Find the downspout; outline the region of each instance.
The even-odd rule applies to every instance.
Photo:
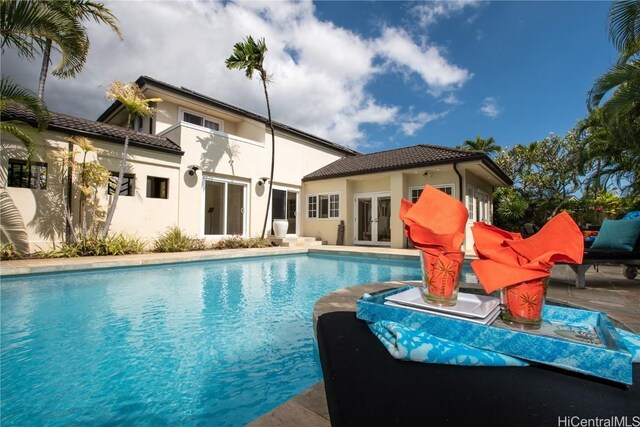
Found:
[[[459,181],[459,190],[460,188],[459,195],[459,200],[463,203],[464,203],[463,196],[463,187],[462,189],[463,183],[463,178],[460,172],[458,171],[457,166],[459,162],[455,161],[453,163],[453,168],[457,175],[458,175]]]

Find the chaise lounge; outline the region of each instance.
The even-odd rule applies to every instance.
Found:
[[[590,267],[601,264],[624,265],[623,275],[629,279],[634,279],[637,275],[637,270],[640,265],[640,220],[631,217],[618,220],[605,220],[592,245],[585,250],[582,264],[568,264],[576,274],[576,288],[585,288],[585,278],[586,272]]]

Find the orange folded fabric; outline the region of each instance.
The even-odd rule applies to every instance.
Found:
[[[476,222],[472,228],[475,244],[474,249],[480,259],[473,261],[471,265],[478,279],[488,293],[508,286],[549,276],[551,268],[555,262],[582,263],[584,248],[584,239],[578,226],[566,212],[562,212],[554,217],[533,236],[523,239],[519,233],[511,233],[491,225],[481,222]]]
[[[405,199],[401,201],[400,218],[405,223],[405,234],[413,243],[415,247],[425,249],[430,248],[439,251],[459,251],[464,239],[465,226],[468,218],[468,213],[466,208],[460,201],[429,185],[426,185],[420,197],[415,204]]]

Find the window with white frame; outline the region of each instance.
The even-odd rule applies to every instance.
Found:
[[[466,197],[466,203],[469,215],[469,219],[470,221],[474,221],[476,220],[475,213],[475,207],[476,203],[475,194],[475,188],[471,185],[467,186]]]
[[[478,221],[488,222],[490,214],[490,203],[488,194],[478,190],[477,193],[477,207],[476,209],[477,213],[476,217]]]
[[[410,187],[409,197],[412,203],[416,203],[423,191],[423,187]],[[453,197],[454,195],[454,184],[440,184],[438,185],[433,185],[433,187]]]
[[[322,219],[333,218],[340,218],[340,195],[337,193],[331,193],[329,194],[325,194],[311,195],[307,196],[307,218],[311,219],[316,218]]]
[[[216,131],[223,131],[223,122],[219,120],[196,113],[187,111],[182,111],[182,121],[210,129]]]

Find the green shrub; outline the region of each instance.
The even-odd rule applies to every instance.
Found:
[[[207,248],[203,239],[200,239],[186,235],[178,226],[172,226],[167,229],[159,238],[154,241],[153,250],[155,252],[179,252],[203,250]]]
[[[0,247],[0,260],[11,260],[18,259],[22,258],[22,255],[18,252],[15,249],[12,243],[3,243]]]
[[[254,238],[244,238],[237,236],[232,237],[223,239],[217,242],[213,245],[213,249],[228,249],[251,248],[264,248],[270,246],[270,242],[268,239]]]
[[[105,238],[101,238],[97,236],[90,236],[77,242],[71,243],[63,243],[47,251],[41,250],[34,253],[34,256],[38,258],[66,258],[82,256],[101,256],[135,254],[144,252],[145,246],[140,237],[123,234],[114,234]]]

